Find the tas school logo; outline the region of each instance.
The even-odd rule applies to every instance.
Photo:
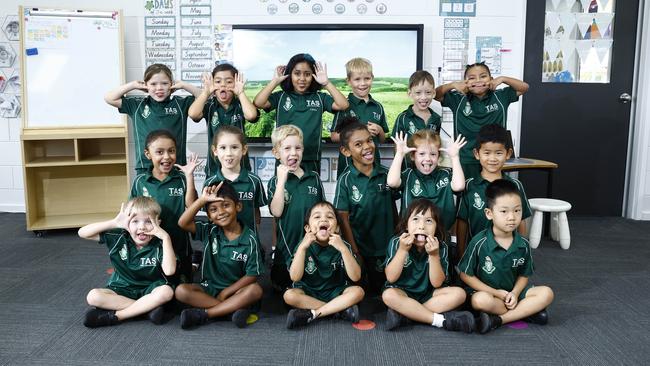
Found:
[[[381,114],[377,112],[372,112],[373,114],[374,119],[378,121],[381,119]]]
[[[184,196],[184,189],[182,188],[168,188],[170,197],[175,197]]]
[[[485,106],[487,114],[492,112],[500,110],[499,109],[499,107],[497,103],[493,103],[493,104]]]
[[[218,252],[218,243],[217,238],[214,238],[211,244],[212,252],[212,254],[217,254]]]
[[[119,257],[120,255],[121,260],[126,261],[128,257],[128,250],[126,244],[124,244],[122,248],[121,248],[119,252]]]
[[[495,270],[496,269],[490,257],[488,256],[486,256],[485,260],[484,265],[482,268],[482,270],[488,274],[492,274]]]
[[[320,108],[320,101],[316,100],[306,100],[307,107],[310,108]]]
[[[178,112],[177,108],[173,107],[165,107],[164,110],[166,115],[177,115],[178,113]]]
[[[471,104],[467,101],[463,110],[463,114],[466,116],[468,116],[472,114],[472,111]]]
[[[143,187],[142,196],[147,197],[151,197],[151,196],[147,188],[145,187]]]
[[[141,258],[140,261],[140,267],[155,267],[157,264],[157,258]]]
[[[474,193],[474,200],[473,207],[479,210],[483,209],[485,203],[483,201],[478,193]]]
[[[356,113],[352,110],[350,110],[350,116],[355,117],[357,117]]]
[[[311,195],[318,195],[318,189],[315,187],[311,186],[307,186],[308,190],[308,194]]]
[[[512,261],[512,268],[517,268],[519,266],[524,265],[525,261],[525,259],[523,258],[513,258]]]
[[[253,199],[253,192],[239,192],[239,197],[240,201],[243,200],[244,200],[248,201]]]
[[[286,110],[284,111],[289,111],[293,106],[293,105],[290,98],[287,98],[283,107]]]
[[[418,131],[417,130],[415,126],[412,121],[409,121],[409,132],[410,134],[414,134]]]
[[[414,196],[418,196],[423,192],[419,179],[416,179],[412,188],[411,191]]]
[[[316,266],[314,261],[312,257],[310,256],[309,256],[305,267],[305,271],[309,274],[313,274],[316,270]]]
[[[151,111],[148,105],[145,105],[145,106],[141,114],[142,117],[146,119],[151,113]]]
[[[244,253],[240,253],[236,251],[234,251],[233,249],[232,254],[230,259],[234,261],[246,262],[248,257],[248,255]]]
[[[292,197],[286,189],[284,189],[284,203],[287,204],[291,202]]]
[[[355,202],[359,203],[363,196],[355,185],[353,185],[352,188],[352,195],[351,199]]]
[[[436,189],[440,189],[447,186],[449,183],[449,179],[450,178],[446,177],[440,180],[436,183]]]
[[[215,111],[213,114],[211,121],[211,125],[214,127],[216,127],[220,122],[218,112]]]
[[[411,265],[412,263],[412,261],[410,257],[410,254],[407,254],[407,258],[406,256],[403,266],[405,268]]]
[[[232,116],[231,120],[231,124],[236,125],[243,121],[241,120],[243,119],[241,115],[237,114],[236,114]]]

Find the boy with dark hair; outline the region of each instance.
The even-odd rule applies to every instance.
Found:
[[[530,217],[531,213],[527,198],[522,184],[516,179],[503,174],[502,170],[506,160],[510,158],[512,151],[507,135],[507,131],[502,126],[491,124],[481,128],[478,134],[474,154],[475,159],[479,161],[481,168],[480,176],[467,179],[465,189],[458,204],[457,223],[457,231],[458,255],[462,256],[467,242],[487,226],[488,220],[484,214],[485,204],[485,190],[489,183],[499,179],[505,179],[511,181],[516,185],[521,199],[522,209],[522,220]],[[520,234],[525,235],[526,231],[525,223],[522,221],[518,228]]]
[[[491,224],[473,237],[458,266],[462,281],[470,287],[469,294],[472,306],[475,310],[480,311],[478,331],[483,334],[504,324],[522,319],[542,325],[548,323],[546,308],[553,300],[553,291],[548,286],[534,286],[528,283],[533,271],[533,263],[528,240],[520,235],[516,230],[522,220],[522,203],[519,188],[514,182],[504,179],[497,179],[487,186],[485,192],[487,203],[484,213]]]

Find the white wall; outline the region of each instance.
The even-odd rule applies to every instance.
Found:
[[[364,16],[352,15],[338,16],[314,16],[268,15],[258,11],[251,11],[250,6],[259,6],[260,0],[212,0],[214,12],[223,14],[220,23],[245,24],[337,23],[397,23],[424,24],[424,68],[437,76],[437,68],[442,65],[442,18],[438,16],[439,1],[423,0],[382,0],[391,9],[400,9],[392,14],[400,15]],[[519,78],[523,78],[523,63],[525,24],[525,0],[479,0],[477,4],[477,12],[481,17],[470,18],[470,45],[469,54],[474,55],[475,35],[503,36],[503,48],[513,50],[502,56],[502,74]],[[126,80],[142,79],[144,59],[143,17],[144,13],[144,0],[87,1],[75,0],[40,0],[28,6],[74,9],[110,10],[122,8],[124,14],[126,73]],[[20,119],[0,119],[0,196],[0,211],[24,212],[22,165],[20,149]],[[207,143],[203,124],[191,124],[188,148],[193,151],[203,152]],[[509,111],[509,125],[518,146],[521,103],[512,104]],[[0,14],[16,14],[18,7],[24,1],[4,0],[0,4]],[[334,189],[332,183],[327,185],[326,190],[331,195]],[[335,156],[335,151],[325,151],[325,156]],[[108,85],[98,87],[108,90],[116,86]],[[14,49],[19,50],[18,42],[13,42]],[[260,149],[253,149],[253,154],[261,153]],[[442,126],[448,131],[452,130],[451,126]],[[85,76],[92,81],[92,75]]]
[[[650,220],[650,71],[648,67],[650,63],[650,1],[643,1],[641,10],[643,22],[638,32],[640,39],[637,39],[638,49],[640,53],[637,63],[635,79],[634,107],[632,119],[634,126],[630,136],[632,148],[628,166],[628,170],[630,171],[628,189],[626,193],[627,199],[627,209],[625,213],[625,217],[642,220]]]

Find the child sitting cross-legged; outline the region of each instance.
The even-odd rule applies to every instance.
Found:
[[[533,262],[528,241],[516,231],[522,219],[522,202],[517,185],[511,181],[499,178],[488,185],[485,192],[487,203],[485,214],[490,223],[487,228],[473,237],[458,266],[462,281],[470,287],[471,304],[474,309],[480,312],[478,331],[483,334],[504,324],[522,319],[526,321],[543,325],[548,322],[546,307],[553,301],[554,295],[552,289],[546,286],[534,286],[529,283],[529,278],[533,273]]]
[[[180,227],[193,234],[194,239],[204,243],[204,251],[200,284],[182,284],[177,287],[175,295],[178,300],[193,307],[182,311],[180,319],[182,328],[186,329],[206,323],[209,318],[221,317],[231,314],[233,323],[240,328],[246,327],[250,313],[249,306],[260,300],[262,296],[262,289],[256,280],[263,272],[264,267],[258,238],[254,231],[237,219],[238,212],[242,210],[242,205],[234,188],[225,181],[218,184],[220,185],[204,187],[202,195],[188,207],[178,221]],[[203,206],[210,222],[195,221],[195,216]]]
[[[89,224],[79,229],[78,234],[81,238],[98,241],[108,247],[110,260],[114,270],[105,288],[93,288],[87,295],[87,303],[93,307],[85,315],[84,326],[91,328],[114,325],[124,320],[148,313],[149,319],[156,324],[162,324],[164,312],[162,305],[171,300],[174,292],[167,279],[176,272],[176,260],[170,237],[159,225],[160,206],[150,197],[136,197],[121,206],[119,214],[111,220]]]
[[[323,201],[313,205],[305,217],[304,229],[305,234],[301,242],[296,248],[289,270],[291,278],[294,282],[293,287],[284,293],[284,299],[287,304],[296,308],[289,311],[286,324],[289,329],[310,323],[316,319],[330,315],[337,314],[345,320],[355,323],[359,321],[359,312],[357,304],[364,298],[364,292],[362,288],[350,283],[359,281],[361,274],[361,269],[353,253],[350,245],[342,239],[339,233],[339,220],[335,208],[331,203]]]

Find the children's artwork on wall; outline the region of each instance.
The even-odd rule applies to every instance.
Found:
[[[465,17],[472,17],[476,16],[476,0],[440,0],[439,7],[439,15],[442,16]]]
[[[502,41],[502,37],[489,36],[487,37],[476,37],[476,62],[484,62],[489,68],[493,76],[500,75],[501,73],[501,63]]]
[[[8,94],[0,94],[0,117],[7,118],[18,118],[20,114],[21,109],[21,105],[20,96],[13,94]]]
[[[19,23],[17,15],[7,15],[2,25],[2,29],[8,41],[19,41]]]
[[[0,42],[0,67],[4,68],[8,68],[12,67],[16,58],[16,53],[13,48],[9,42]]]
[[[255,173],[263,182],[267,182],[274,176],[275,172],[275,158],[271,157],[255,157],[256,166]]]
[[[213,34],[214,54],[214,65],[225,63],[233,63],[233,42],[232,25],[218,24],[214,26]]]

